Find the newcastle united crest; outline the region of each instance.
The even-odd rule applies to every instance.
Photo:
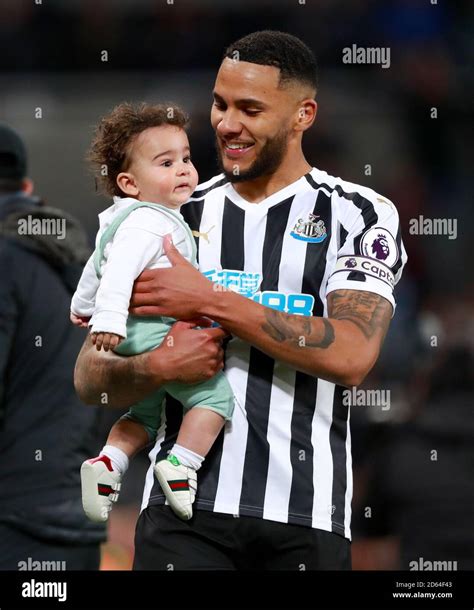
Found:
[[[320,217],[310,213],[309,215],[309,219],[305,221],[301,218],[298,220],[290,234],[293,238],[300,240],[313,243],[319,243],[325,240],[327,236],[326,228],[323,220],[318,220]]]

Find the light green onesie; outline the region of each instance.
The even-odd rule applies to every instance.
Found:
[[[122,417],[135,421],[143,425],[153,441],[161,422],[162,404],[166,392],[180,401],[186,411],[194,407],[206,408],[220,414],[227,420],[231,419],[234,407],[233,391],[223,373],[219,372],[209,380],[194,384],[168,383],[140,402],[132,406],[127,414]],[[176,320],[168,317],[129,316],[127,322],[127,337],[113,350],[118,354],[128,356],[144,353],[158,347]],[[137,201],[116,217],[102,234],[99,244],[94,253],[94,264],[98,279],[102,278],[101,267],[106,258],[104,253],[106,245],[111,241],[122,222],[135,210],[142,207],[155,209],[171,218],[182,226],[192,245],[192,263],[196,265],[196,246],[190,228],[176,212],[161,205]]]

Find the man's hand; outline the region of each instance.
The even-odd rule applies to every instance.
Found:
[[[194,322],[177,321],[173,326],[162,342],[159,348],[149,352],[149,365],[151,373],[157,372],[165,383],[171,381],[186,383],[194,383],[206,380],[212,377],[223,368],[224,352],[222,346],[223,339],[229,334],[221,328],[214,328],[196,329]],[[209,325],[210,321],[198,320],[200,326]]]
[[[135,315],[169,316],[182,320],[189,320],[201,316],[208,303],[215,297],[214,284],[207,279],[184,258],[173,245],[170,238],[166,236],[164,240],[165,252],[173,267],[164,269],[145,270],[136,280],[132,294],[130,312]]]
[[[193,322],[178,322],[174,324],[160,346],[149,352],[127,357],[120,356],[112,352],[97,351],[92,342],[92,337],[88,335],[77,360],[74,379],[76,390],[83,401],[87,404],[106,404],[110,407],[124,408],[138,402],[168,382],[196,383],[210,378],[223,368],[223,352],[221,344],[227,333],[222,328],[212,328],[196,329],[197,324],[202,327],[210,324],[209,320],[200,319]],[[104,395],[107,399],[104,403]]]
[[[333,291],[328,296],[328,318],[290,314],[266,307],[230,290],[215,290],[215,286],[182,257],[171,244],[165,242],[165,251],[173,266],[169,269],[145,271],[136,283],[132,299],[132,313],[146,315],[164,315],[188,320],[197,316],[207,316],[217,322],[229,332],[275,359],[283,362],[299,371],[348,387],[359,385],[377,360],[391,317],[392,306],[384,297],[371,292],[348,290]]]

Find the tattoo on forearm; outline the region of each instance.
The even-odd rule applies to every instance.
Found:
[[[89,404],[106,404],[110,406],[128,406],[140,400],[154,389],[149,379],[143,379],[138,365],[144,357],[143,353],[129,358],[119,357],[112,352],[104,352],[98,353],[92,343],[90,336],[88,336],[81,350],[76,367],[76,380],[80,389],[79,394],[84,401]]]
[[[335,331],[330,319],[345,320],[350,321],[358,327],[368,340],[380,332],[383,340],[389,326],[391,315],[391,304],[384,298],[377,294],[364,291],[341,290],[332,292],[328,296],[328,306],[329,318],[313,318],[291,315],[269,308],[265,308],[265,321],[262,325],[262,330],[279,343],[288,342],[290,346],[303,347],[313,347],[326,349],[335,341]]]
[[[390,303],[384,298],[374,293],[364,291],[344,290],[331,292],[328,296],[328,310],[330,318],[349,321],[356,325],[363,333],[366,338],[370,339],[378,332],[382,331],[382,338],[385,336],[390,322],[392,308]]]
[[[269,308],[265,308],[265,314],[266,322],[262,325],[262,329],[271,337],[276,341],[280,343],[287,341],[292,345],[298,347],[313,347],[325,349],[329,347],[333,342],[335,337],[334,329],[330,321],[324,317],[317,320],[322,320],[322,327],[318,324],[315,329],[312,318],[295,316],[291,316],[285,313]]]

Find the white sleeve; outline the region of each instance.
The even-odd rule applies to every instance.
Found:
[[[100,282],[96,274],[92,255],[87,262],[84,268],[75,293],[72,298],[71,305],[71,312],[78,316],[89,317],[93,315],[95,307],[95,298]]]
[[[336,266],[328,281],[326,293],[342,289],[357,290],[377,293],[389,301],[395,311],[394,288],[401,276],[403,268],[407,260],[407,255],[401,237],[399,217],[395,205],[374,193],[370,200],[366,199],[363,207],[344,200],[340,203],[339,234],[344,236],[338,250]]]
[[[96,298],[96,305],[94,314],[90,322],[91,332],[111,332],[126,338],[126,326],[130,299],[134,281],[147,266],[153,258],[158,257],[163,249],[163,240],[155,234],[140,228],[127,228],[127,230],[118,230],[111,245],[107,260],[102,271],[102,276]]]

